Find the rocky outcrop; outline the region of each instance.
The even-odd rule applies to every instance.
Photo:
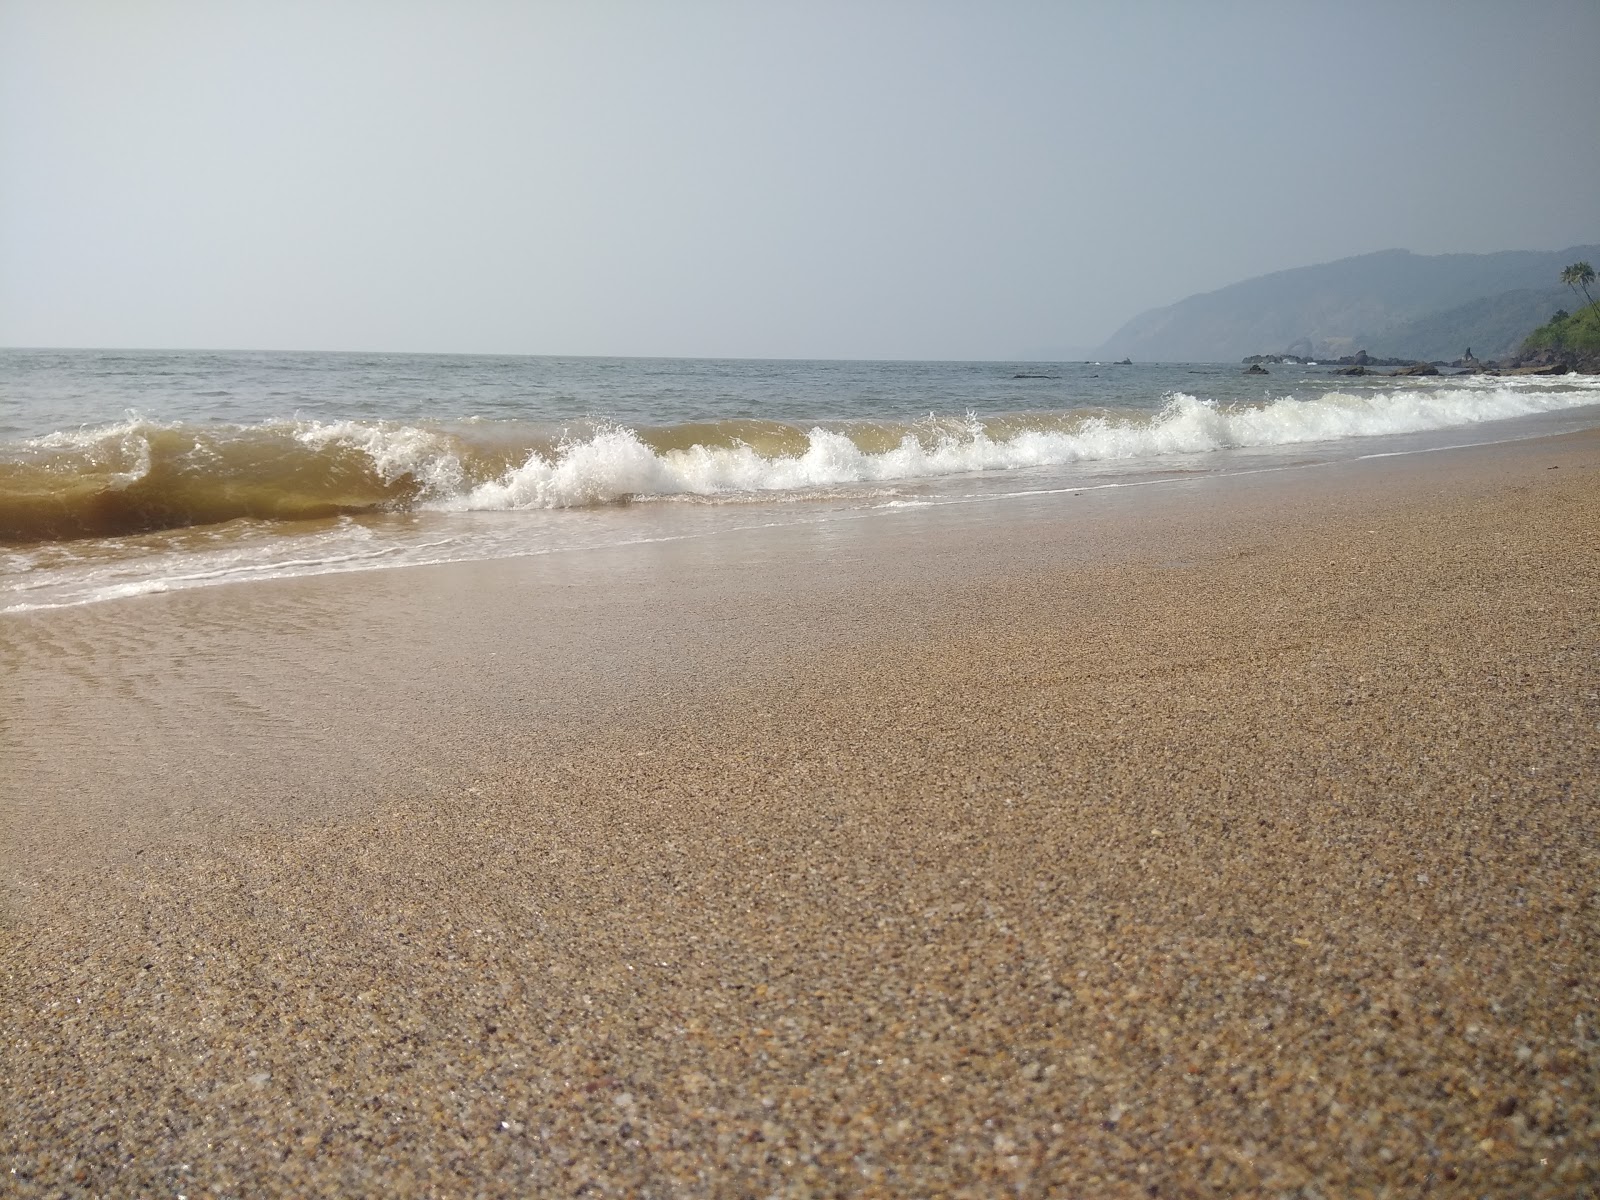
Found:
[[[1438,368],[1432,364],[1418,362],[1388,373],[1390,377],[1435,376],[1440,374]]]
[[[1502,375],[1534,375],[1549,376],[1573,373],[1574,368],[1565,363],[1560,361],[1546,364],[1502,369],[1494,373]],[[1591,370],[1583,373],[1597,373]]]
[[[1600,353],[1575,351],[1569,349],[1545,347],[1528,353],[1520,354],[1507,362],[1499,373],[1504,374],[1563,374],[1573,372],[1588,374],[1600,374]]]
[[[1254,362],[1243,373],[1249,375],[1267,375],[1271,373],[1259,362]]]
[[[1406,367],[1416,364],[1416,359],[1394,358],[1377,358],[1370,356],[1366,350],[1359,350],[1353,355],[1341,357],[1333,361],[1343,366],[1384,367]]]

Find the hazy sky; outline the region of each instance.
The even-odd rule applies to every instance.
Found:
[[[805,357],[1008,358],[1030,348],[1093,346],[1136,311],[1267,271],[1395,246],[1423,252],[1553,249],[1600,238],[1600,3],[1252,4],[759,3],[236,2],[164,3],[0,0],[0,344]]]

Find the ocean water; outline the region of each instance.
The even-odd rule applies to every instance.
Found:
[[[0,350],[0,612],[15,612],[255,579],[578,550],[590,546],[712,535],[731,528],[848,519],[937,504],[997,502],[1047,491],[1148,485],[1177,475],[1284,468],[1370,454],[1403,453],[1600,425],[1600,380],[1592,377],[1336,377],[1325,367],[1276,366],[1263,378],[1226,365],[594,359],[367,354]]]

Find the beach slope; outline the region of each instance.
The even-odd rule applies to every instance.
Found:
[[[17,1194],[1062,1195],[1575,1195],[1600,1185],[1600,437],[1592,434],[992,506],[745,535],[612,564],[625,586],[579,593],[585,567],[496,563],[232,588],[31,615],[0,628],[11,744],[9,913],[0,937],[0,1174]],[[102,735],[140,712],[139,738]]]

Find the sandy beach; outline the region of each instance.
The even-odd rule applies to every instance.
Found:
[[[474,1195],[1577,1196],[1600,1184],[1600,433],[941,509],[562,556],[228,586],[0,619],[6,918],[0,933],[0,1182],[14,1195]]]

